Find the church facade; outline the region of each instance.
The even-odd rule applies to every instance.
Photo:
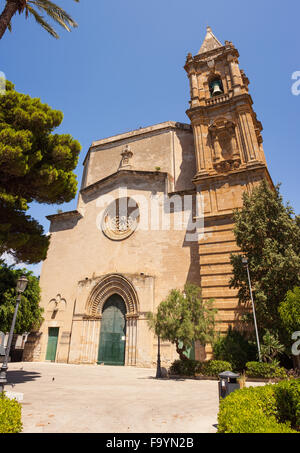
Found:
[[[40,282],[44,312],[44,321],[39,332],[33,332],[28,338],[23,360],[138,366],[151,366],[156,362],[157,339],[147,326],[146,312],[155,312],[158,305],[173,288],[183,289],[186,282],[191,282],[201,287],[204,300],[213,299],[218,312],[218,329],[224,331],[239,320],[241,313],[236,290],[228,288],[231,275],[230,253],[238,251],[233,232],[233,209],[242,207],[242,195],[244,191],[250,192],[264,177],[272,184],[265,160],[261,137],[262,126],[252,108],[253,103],[248,90],[249,80],[239,66],[239,53],[232,43],[227,41],[222,45],[208,26],[204,42],[197,56],[187,55],[185,67],[190,83],[190,106],[187,112],[190,124],[166,122],[93,142],[84,161],[84,171],[76,210],[49,216],[51,239],[47,258],[43,264]],[[161,345],[162,362],[168,366],[178,357],[173,345],[163,341]],[[197,359],[204,359],[203,351],[196,342],[192,355]]]

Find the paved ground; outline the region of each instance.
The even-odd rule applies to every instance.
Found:
[[[25,433],[129,433],[133,432],[164,433],[211,433],[216,432],[218,405],[217,381],[175,380],[154,380],[155,370],[126,367],[116,367],[43,363],[26,363],[9,363],[8,380],[16,385],[12,387],[8,385],[7,390],[23,393],[22,417]]]
[[[22,404],[22,419],[25,433],[216,433],[218,406],[218,381],[154,379],[157,370],[128,367],[117,367],[26,362],[26,363],[9,363],[8,381],[15,386],[7,385],[6,390],[25,394]],[[247,385],[264,385],[259,383]]]

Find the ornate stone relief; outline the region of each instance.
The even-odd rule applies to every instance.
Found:
[[[51,313],[51,319],[55,319],[56,317],[58,312],[60,312],[65,311],[66,307],[66,300],[59,294],[57,294],[57,296],[49,301],[47,309],[47,311],[50,315]]]
[[[131,282],[123,276],[119,274],[110,274],[101,279],[92,291],[87,302],[86,309],[87,316],[102,317],[103,306],[109,297],[114,294],[119,294],[123,299],[126,306],[127,318],[134,317],[138,317],[138,309],[139,303],[137,294]]]
[[[130,159],[132,158],[133,154],[131,150],[130,149],[129,145],[126,145],[125,149],[121,152],[122,160],[121,158],[120,168],[128,167],[127,168],[131,166],[130,163]]]
[[[241,164],[240,154],[238,149],[235,128],[236,130],[236,125],[231,121],[225,118],[218,118],[209,128],[209,130],[212,142],[213,148],[213,165],[214,169],[218,172],[227,172],[239,168]]]

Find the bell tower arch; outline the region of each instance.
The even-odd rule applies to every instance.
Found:
[[[211,28],[207,27],[205,39],[197,55],[188,54],[185,67],[190,84],[190,106],[186,113],[190,119],[193,130],[197,171],[193,179],[198,191],[202,194],[204,203],[204,236],[199,242],[201,283],[204,299],[215,298],[215,304],[219,311],[220,330],[226,331],[229,324],[233,325],[239,318],[237,291],[229,288],[229,281],[231,276],[230,253],[238,252],[233,231],[233,210],[242,207],[242,195],[245,190],[249,191],[264,178],[273,184],[267,168],[262,143],[262,125],[258,120],[253,108],[253,103],[248,87],[249,81],[245,73],[239,66],[239,52],[231,42],[226,41],[223,46],[213,33]]]

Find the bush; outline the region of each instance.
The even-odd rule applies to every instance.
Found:
[[[297,404],[297,398],[299,400],[299,381],[297,384],[292,380],[273,385],[269,385],[253,388],[253,387],[241,389],[234,392],[220,402],[220,408],[218,416],[218,433],[296,433],[297,431],[293,429],[297,427],[295,421],[299,415]],[[282,399],[284,394],[288,396],[289,404],[284,405]]]
[[[4,393],[0,393],[0,433],[17,433],[21,432],[22,428],[21,415],[21,405],[16,400],[12,400],[6,397]]]
[[[287,379],[287,373],[284,368],[280,368],[277,364],[273,363],[255,362],[248,362],[246,365],[246,376],[252,378],[262,378],[269,379],[273,378],[278,379]]]
[[[247,362],[257,359],[257,349],[255,345],[248,341],[244,334],[237,330],[230,327],[227,332],[225,336],[220,337],[214,344],[213,349],[214,358],[218,360],[224,360],[230,362],[232,366],[235,371],[243,371]]]
[[[170,368],[170,374],[185,376],[193,376],[197,373],[198,373],[200,368],[201,362],[195,360],[191,360],[187,359],[189,360],[178,360],[174,361]]]
[[[296,429],[300,430],[300,379],[292,379],[289,381],[283,381],[278,384],[275,388],[275,395],[279,412],[279,417],[280,421],[290,421],[292,426]]]
[[[209,361],[201,363],[200,371],[200,375],[201,374],[205,376],[219,377],[219,374],[225,371],[232,371],[232,367],[230,363],[226,361],[212,360]]]
[[[232,371],[231,365],[229,362],[212,360],[206,362],[202,362],[194,360],[186,360],[182,361],[177,359],[170,367],[170,373],[172,374],[184,376],[195,376],[196,374],[205,376],[210,377],[218,377],[219,373],[226,371]]]

